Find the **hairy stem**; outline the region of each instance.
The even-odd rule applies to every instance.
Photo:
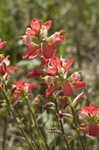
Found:
[[[67,138],[66,138],[64,129],[62,120],[57,116],[57,114],[58,114],[59,114],[58,105],[57,104],[57,100],[55,100],[55,104],[56,112],[57,113],[56,115],[57,117],[58,123],[60,127],[60,131],[61,130],[64,141],[67,148],[67,150],[70,150],[70,148]]]
[[[40,135],[43,140],[44,144],[46,148],[46,150],[49,150],[48,144],[47,143],[45,137],[42,132],[38,125],[34,114],[28,101],[27,99],[27,101],[28,109],[31,114],[34,121],[35,126],[38,133],[39,133],[39,137]]]
[[[79,120],[78,119],[72,106],[70,106],[74,120],[74,121],[76,128],[77,128],[79,124]],[[84,143],[79,131],[77,130],[76,129],[77,135],[78,133],[80,143],[82,148],[82,150],[85,150],[85,143]]]

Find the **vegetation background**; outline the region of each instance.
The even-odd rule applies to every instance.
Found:
[[[10,56],[11,63],[18,66],[22,66],[24,72],[18,74],[15,78],[23,78],[28,70],[36,65],[38,65],[39,61],[28,62],[27,60],[22,60],[22,54],[26,48],[23,44],[21,36],[25,34],[25,30],[29,25],[32,18],[37,18],[43,21],[49,20],[49,19],[53,21],[53,24],[49,34],[51,34],[56,31],[58,31],[62,29],[66,39],[63,43],[58,46],[58,54],[67,58],[75,57],[75,66],[81,69],[82,71],[83,80],[86,81],[87,85],[85,92],[86,92],[87,97],[90,102],[95,104],[99,104],[99,63],[98,65],[99,59],[99,0],[0,0],[0,37],[4,40],[8,41],[7,47],[3,48],[3,53]],[[7,133],[7,138],[8,150],[23,150],[18,143],[18,139],[16,137],[16,129],[10,125],[9,125]],[[1,114],[0,119],[0,145],[2,145],[2,136],[6,128],[5,123],[7,126],[5,116],[4,118]]]

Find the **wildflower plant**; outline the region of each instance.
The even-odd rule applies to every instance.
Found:
[[[13,77],[14,73],[11,72],[17,73],[18,67],[14,66],[10,66],[10,60],[2,54],[0,54],[0,80],[1,112],[6,114],[7,118],[12,118],[13,123],[16,125],[18,132],[24,142],[23,142],[22,146],[30,150],[52,150],[55,146],[51,145],[52,141],[53,133],[56,140],[57,136],[63,144],[63,148],[56,142],[56,148],[63,149],[72,150],[73,145],[75,150],[77,149],[77,145],[75,141],[77,138],[78,144],[82,150],[86,150],[87,142],[87,135],[94,137],[99,136],[99,106],[94,106],[92,103],[88,106],[82,107],[80,102],[84,99],[84,90],[86,83],[82,79],[80,72],[72,71],[72,66],[75,62],[74,58],[69,59],[61,58],[56,55],[57,50],[55,46],[65,40],[65,38],[60,32],[56,32],[52,35],[48,37],[48,31],[51,27],[52,23],[52,20],[46,21],[43,25],[41,21],[35,18],[31,20],[30,27],[26,28],[26,33],[22,36],[24,45],[25,43],[27,50],[23,54],[22,58],[31,60],[36,59],[38,56],[40,60],[40,66],[31,70],[29,74],[27,74],[24,80],[18,80]],[[52,116],[51,121],[56,125],[47,125],[47,122],[43,120],[48,117]],[[5,41],[0,43],[0,49],[4,47],[8,43]]]

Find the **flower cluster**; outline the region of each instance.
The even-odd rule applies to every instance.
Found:
[[[3,85],[4,82],[9,80],[10,77],[9,72],[15,71],[17,68],[14,66],[10,66],[9,67],[10,63],[9,59],[2,54],[0,54],[0,88],[2,88],[4,84]]]
[[[65,40],[65,37],[61,35],[60,34],[59,32],[55,32],[54,34],[49,37],[48,36],[48,31],[50,28],[52,24],[52,21],[50,20],[46,22],[43,25],[41,21],[35,18],[33,19],[32,20],[30,24],[31,28],[27,28],[26,31],[26,35],[23,36],[23,41],[26,46],[27,46],[27,50],[25,51],[23,55],[23,59],[29,58],[27,59],[33,59],[37,57],[37,56],[41,54],[42,55],[41,59],[42,57],[42,62],[41,66],[45,65],[48,61],[48,59],[52,57],[56,54],[56,50],[54,46],[59,43]]]
[[[92,104],[88,105],[90,106],[83,107],[82,106],[81,111],[79,115],[79,119],[84,121],[85,122],[84,126],[81,126],[82,130],[83,128],[84,133],[90,135],[91,136],[95,136],[99,135],[99,106],[97,106],[99,105],[95,106]]]
[[[35,88],[37,88],[37,85],[33,83],[27,83],[22,81],[18,81],[14,83],[12,87],[12,90],[14,94],[14,98],[17,102],[19,98],[22,92],[24,92],[28,94],[26,95],[30,95],[29,91],[34,87]]]
[[[69,70],[72,65],[74,61],[74,59],[70,59],[69,61],[63,60],[65,59],[60,59],[56,56],[53,56],[50,60],[50,62],[49,60],[50,65],[51,66],[44,71],[51,75],[51,81],[55,81],[53,82],[53,86],[50,86],[46,93],[46,97],[49,97],[53,92],[61,87],[62,91],[63,92],[65,96],[73,96],[74,94],[73,88],[77,88],[79,89],[84,87],[85,86],[85,82],[77,80],[75,81],[74,79],[70,81],[68,75]],[[51,82],[48,84],[52,84]]]

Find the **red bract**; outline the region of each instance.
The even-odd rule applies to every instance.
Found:
[[[28,59],[33,59],[37,57],[40,53],[40,50],[33,47],[30,47],[26,50],[28,51],[25,51],[23,55],[23,59],[30,58]]]
[[[57,68],[51,67],[47,69],[46,68],[46,72],[54,76],[56,76],[58,72]]]
[[[54,85],[50,87],[46,90],[46,98],[47,98],[53,94],[53,92],[57,90],[57,86],[55,85]]]
[[[43,45],[41,49],[41,51],[43,55],[46,59],[53,58],[51,57],[55,56],[56,52],[56,48],[55,50],[53,46]]]
[[[61,42],[65,40],[65,37],[61,35],[60,34],[59,32],[55,32],[54,34],[47,39],[48,45],[52,45],[53,46],[60,43]]]
[[[7,43],[7,41],[3,41],[2,43],[0,38],[0,49],[2,49]]]
[[[67,80],[62,86],[62,90],[65,95],[68,96],[73,96],[74,94],[73,87],[72,89],[72,84]]]
[[[73,84],[74,86],[72,87],[76,88],[81,89],[79,88],[84,88],[86,84],[85,82],[81,81],[74,81]]]
[[[67,73],[70,67],[71,67],[74,62],[74,59],[73,58],[69,60],[66,62],[65,69]]]
[[[35,69],[37,68],[33,69],[32,73],[31,73],[26,77],[30,78],[35,77],[40,77],[42,74],[39,69]]]
[[[35,35],[38,34],[39,30],[40,30],[42,25],[41,21],[36,18],[32,19],[32,20],[30,24],[32,29],[35,33]]]
[[[51,28],[52,22],[50,19],[48,22],[47,20],[44,24],[44,26],[45,26],[47,31]]]
[[[58,69],[62,67],[62,61],[56,56],[52,57],[50,60],[50,64],[54,67]]]

